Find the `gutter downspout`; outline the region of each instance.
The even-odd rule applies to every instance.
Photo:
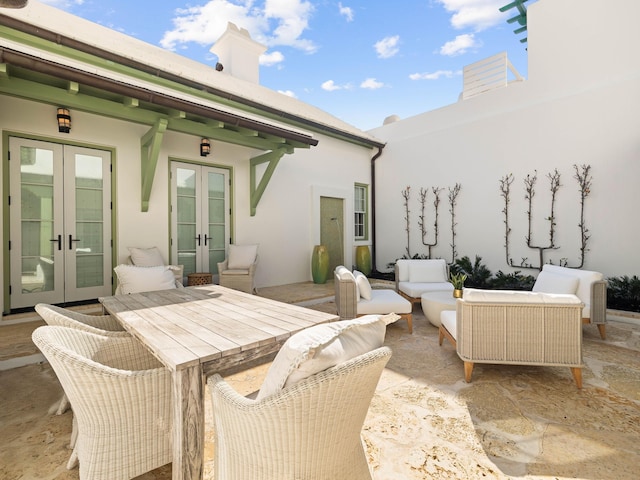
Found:
[[[372,272],[377,272],[376,261],[376,186],[375,165],[375,161],[381,156],[384,145],[382,146],[378,146],[378,151],[371,159],[371,225],[372,243],[371,247],[372,253]]]

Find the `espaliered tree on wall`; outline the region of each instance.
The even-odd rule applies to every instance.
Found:
[[[508,266],[541,270],[544,263],[553,263],[545,260],[545,253],[549,250],[554,250],[561,248],[556,243],[556,195],[561,186],[560,179],[560,174],[556,168],[553,173],[547,175],[551,197],[549,216],[544,219],[549,222],[549,242],[545,245],[536,245],[533,240],[533,201],[536,192],[535,188],[537,181],[537,171],[533,175],[529,175],[524,179],[525,199],[528,204],[527,214],[528,220],[528,231],[525,238],[527,247],[538,251],[538,265],[534,265],[528,261],[528,257],[522,257],[520,264],[516,264],[511,257],[510,250],[510,235],[512,230],[509,224],[509,213],[511,186],[514,180],[513,175],[509,174],[500,179],[500,193],[504,201],[503,211],[505,228],[505,258]],[[584,214],[585,200],[590,191],[592,179],[589,165],[573,165],[575,172],[574,177],[578,182],[580,194],[580,221],[578,225],[581,235],[580,264],[570,268],[582,268],[588,250],[587,245],[590,236],[586,227]],[[570,266],[567,258],[561,258],[558,263],[563,266]]]
[[[427,242],[426,239],[428,233],[425,224],[425,208],[427,201],[428,190],[423,188],[420,191],[420,196],[421,214],[419,217],[418,223],[421,229],[422,240],[422,244],[428,248],[427,258],[432,258],[432,247],[437,246],[438,236],[438,219],[439,215],[440,193],[443,189],[438,187],[432,187],[432,192],[434,196],[433,204],[434,212],[434,221],[433,225],[434,237],[432,242]]]
[[[434,196],[433,205],[434,212],[433,231],[433,241],[430,242],[426,240],[428,233],[426,226],[426,215],[425,215],[428,193],[427,189],[421,188],[419,194],[420,210],[421,214],[418,217],[418,224],[421,230],[422,244],[428,248],[428,255],[422,255],[421,258],[432,258],[432,248],[437,245],[439,232],[439,214],[440,194],[444,189],[440,187],[430,187]],[[461,184],[456,183],[454,187],[449,187],[448,199],[449,203],[449,211],[451,215],[452,251],[452,262],[456,257],[456,229],[457,223],[455,219],[456,214],[455,211],[458,196],[461,189]],[[409,209],[411,187],[407,186],[401,193],[403,199],[406,239],[406,251],[405,258],[414,258],[411,253],[410,244],[410,207]]]

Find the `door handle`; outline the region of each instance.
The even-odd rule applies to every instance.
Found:
[[[195,238],[197,241],[197,246],[200,246],[201,244],[201,234],[198,234]]]
[[[207,246],[208,242],[208,241],[210,238],[206,233],[204,236],[204,245]]]
[[[57,242],[58,244],[58,250],[61,250],[62,248],[62,235],[58,235],[57,238],[58,239],[50,239],[50,242]]]
[[[75,242],[79,242],[82,240],[78,239],[73,239],[72,235],[70,233],[69,238],[69,250],[72,250],[73,244]]]

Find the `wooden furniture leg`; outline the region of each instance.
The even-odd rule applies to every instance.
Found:
[[[572,374],[579,390],[582,388],[582,369],[579,367],[570,367]]]
[[[464,370],[465,380],[467,383],[471,383],[472,371],[473,371],[474,363],[472,362],[465,361],[464,364]]]
[[[197,364],[186,369],[173,372],[174,383],[173,451],[172,480],[202,480],[204,468],[204,433],[205,429],[204,408],[204,378],[201,364]]]

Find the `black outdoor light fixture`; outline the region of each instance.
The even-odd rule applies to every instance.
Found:
[[[200,148],[200,154],[201,156],[205,156],[209,155],[211,151],[211,147],[210,142],[208,138],[203,138],[201,139]]]
[[[59,132],[64,133],[69,133],[71,129],[71,119],[69,109],[62,107],[58,107],[57,112],[57,119]]]
[[[0,8],[22,8],[26,6],[28,2],[28,0],[0,0]]]

